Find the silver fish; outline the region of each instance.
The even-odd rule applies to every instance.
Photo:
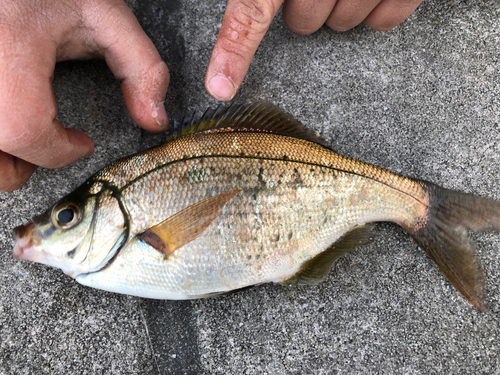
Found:
[[[484,309],[484,278],[473,244],[468,236],[468,230],[500,229],[500,203],[490,200],[441,188],[433,184],[403,177],[369,164],[338,155],[325,146],[323,141],[288,114],[270,104],[258,103],[207,111],[199,121],[187,121],[179,132],[163,145],[116,161],[91,177],[83,184],[29,224],[15,229],[14,257],[58,267],[82,284],[114,292],[159,299],[185,299],[212,296],[267,282],[290,284],[316,284],[325,278],[335,258],[371,240],[370,228],[377,222],[388,221],[401,225],[429,255],[459,292],[477,308]]]

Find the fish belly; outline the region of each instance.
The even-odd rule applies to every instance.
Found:
[[[357,226],[376,221],[391,221],[408,225],[426,209],[425,205],[407,194],[376,180],[326,167],[290,161],[250,158],[204,157],[176,162],[157,169],[126,187],[121,194],[131,216],[131,239],[109,266],[98,272],[78,276],[76,280],[82,284],[110,291],[157,299],[184,299],[204,297],[266,282],[281,282],[295,275],[304,263],[324,251],[334,242]],[[180,211],[204,199],[235,189],[242,190],[225,205],[219,217],[213,221],[203,233],[167,257],[140,239],[141,233]]]

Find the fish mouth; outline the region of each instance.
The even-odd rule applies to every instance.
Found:
[[[16,259],[23,260],[36,261],[34,262],[44,263],[45,257],[43,252],[38,249],[35,250],[35,246],[39,246],[41,242],[42,238],[41,232],[37,228],[34,223],[30,223],[23,226],[19,226],[14,229],[14,238],[16,242],[13,251],[13,255]]]

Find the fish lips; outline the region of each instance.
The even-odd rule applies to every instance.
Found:
[[[43,240],[43,235],[35,222],[30,222],[29,224],[20,226],[14,228],[14,235],[15,243],[13,251],[13,256],[17,259],[30,261],[42,264],[61,269],[65,273],[74,278],[78,276],[79,272],[73,270],[73,263],[66,266],[64,262],[58,257],[46,252],[40,246]],[[76,249],[70,251],[73,256]]]
[[[35,246],[39,246],[43,236],[34,223],[30,223],[26,225],[14,228],[14,238],[16,242],[13,251],[13,255],[16,259],[23,260],[27,260],[42,263],[46,263],[46,256],[43,251],[34,248]]]

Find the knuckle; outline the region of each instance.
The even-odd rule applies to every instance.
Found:
[[[241,0],[227,13],[227,17],[223,22],[223,27],[219,36],[219,42],[217,46],[225,53],[237,56],[240,60],[244,61],[248,60],[248,57],[253,55],[258,44],[266,32],[276,13],[273,5],[272,0]]]
[[[152,105],[151,101],[153,100],[155,106],[160,96],[162,101],[170,79],[168,67],[162,60],[158,62],[154,62],[148,65],[135,76],[130,76],[124,80],[122,87],[126,99],[133,96],[135,105],[141,105],[148,108]]]
[[[161,80],[169,80],[170,76],[169,74],[169,70],[165,62],[164,61],[160,61],[155,64],[155,68],[157,73],[157,77]]]
[[[139,82],[143,83],[146,87],[142,87],[147,91],[149,91],[150,86],[153,86],[154,91],[165,82],[169,77],[169,71],[167,65],[162,61],[153,61],[146,65],[143,70],[137,73],[139,78]]]
[[[275,11],[273,3],[269,0],[241,0],[233,16],[233,20],[238,24],[245,28],[255,29],[257,31],[262,31],[266,29],[274,17]]]
[[[228,55],[232,55],[238,58],[239,60],[244,61],[248,59],[248,56],[252,54],[252,49],[247,44],[240,40],[232,40],[227,43],[221,43],[218,48],[223,52]],[[234,48],[236,44],[237,48]]]
[[[30,121],[14,121],[4,127],[1,135],[2,135],[0,142],[0,149],[7,152],[18,152],[26,150],[32,150],[44,136],[46,130],[50,125],[51,120],[38,120],[35,127]]]

